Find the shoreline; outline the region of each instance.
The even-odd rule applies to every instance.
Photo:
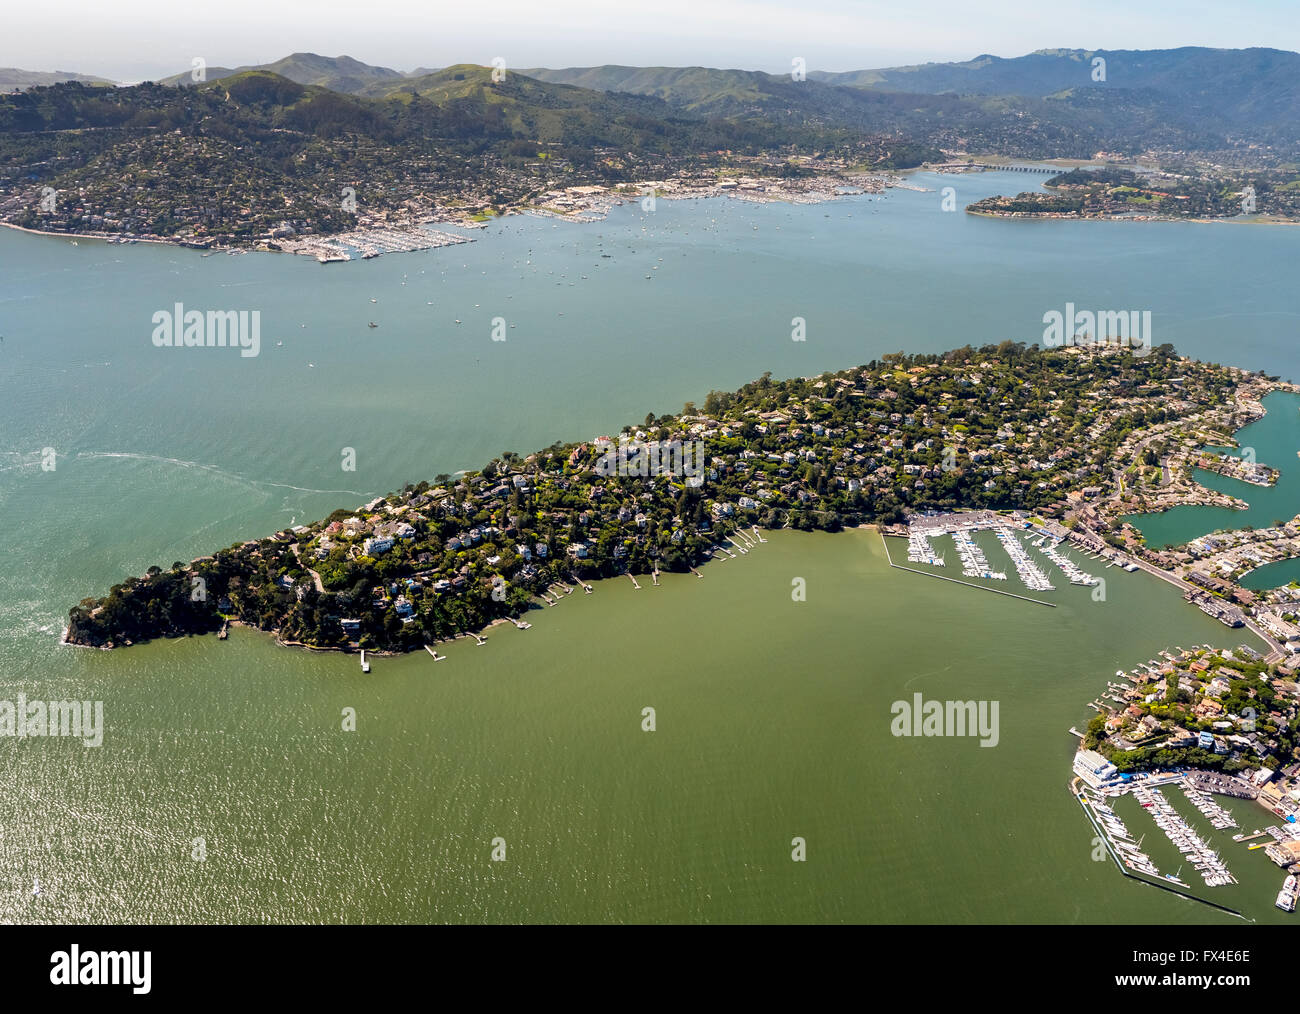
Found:
[[[28,234],[59,238],[97,240],[117,246],[143,242],[209,253],[284,253],[315,258],[323,264],[370,259],[384,254],[438,248],[473,242],[475,237],[444,231],[450,229],[478,230],[512,215],[530,215],[583,224],[605,221],[613,209],[649,198],[667,201],[731,198],[753,204],[824,204],[848,197],[882,193],[891,188],[918,190],[900,179],[901,174],[928,170],[916,167],[903,170],[882,170],[876,173],[846,171],[843,175],[823,173],[797,182],[803,189],[789,181],[747,176],[727,177],[706,186],[691,186],[693,181],[673,179],[601,186],[599,192],[557,197],[540,203],[505,207],[500,213],[487,216],[436,214],[416,221],[358,223],[354,228],[335,233],[258,240],[248,244],[201,243],[194,240],[145,234],[53,230],[28,227],[0,219],[0,226]],[[404,248],[375,250],[366,237],[383,233],[389,241],[411,240]],[[740,186],[738,180],[761,180],[777,189],[749,190]],[[348,245],[363,252],[361,257],[353,257],[339,247]],[[628,192],[642,186],[654,193]],[[561,193],[589,188],[572,187]]]
[[[227,618],[225,622],[230,627],[239,627],[270,638],[277,647],[306,650],[310,652],[356,655],[363,651],[370,656],[396,658],[414,654],[430,645],[450,644],[469,639],[486,641],[486,632],[502,625],[514,626],[519,622],[527,622],[527,614],[534,611],[542,613],[568,596],[556,596],[556,602],[548,602],[535,592],[528,607],[519,617],[505,616],[493,618],[476,631],[463,631],[451,637],[434,637],[418,646],[405,651],[357,646],[322,646],[282,639],[280,628],[263,629],[236,618]],[[88,644],[68,639],[70,626],[65,624],[58,638],[58,645],[92,650],[113,651],[161,641],[173,641],[185,638],[211,636],[218,631],[185,632],[170,636],[165,634],[144,640],[125,643]],[[630,576],[629,570],[615,575],[584,578],[580,587]],[[715,559],[711,553],[697,562],[701,568]],[[657,575],[668,572],[656,570],[645,572],[642,576]],[[875,529],[875,525],[860,525],[851,530]],[[693,565],[681,574],[694,573],[700,576]],[[766,531],[793,531],[783,528]],[[651,587],[659,587],[657,580]]]
[[[1061,215],[1048,213],[1014,212],[1004,213],[972,210],[968,207],[964,210],[967,215],[998,220],[1088,222],[1159,223],[1257,225],[1300,226],[1300,220],[1287,219],[1274,216],[1259,216],[1255,217],[1237,216],[1214,218],[1152,215],[1142,216],[1103,215],[1099,216]]]
[[[86,612],[80,618],[86,622],[84,631],[77,623],[70,623],[69,627],[64,630],[61,641],[68,643],[92,647],[102,647],[110,643],[115,647],[129,645],[120,642],[111,636],[113,632],[111,629],[100,629],[93,621],[94,612]],[[285,646],[292,647],[305,647],[311,650],[360,650],[360,644],[353,648],[350,644],[347,648],[337,644],[316,645],[298,641],[288,641],[279,635],[279,621],[275,626],[264,628],[259,626],[255,628],[275,635],[278,642]],[[387,503],[381,496],[366,508],[374,508],[381,503],[385,505],[382,511],[378,512],[377,519],[372,519],[367,515],[367,524],[360,526],[369,530],[368,525],[376,524],[382,527],[384,523],[383,518],[390,514],[399,513],[411,508],[400,500],[394,504]],[[453,640],[457,637],[472,636],[477,637],[477,631],[484,630],[506,618],[495,609],[490,608],[483,611],[487,614],[477,618],[478,623],[483,624],[474,630],[461,630],[451,637],[443,637],[439,639]],[[698,563],[702,566],[704,562],[708,562],[711,557],[702,547],[697,547],[695,551],[675,563],[674,569],[680,569],[684,565],[687,570],[694,570],[692,565]],[[377,645],[375,649],[376,653],[383,652],[402,653],[406,650],[414,650],[418,645],[408,649],[403,638],[386,638],[386,642],[382,648]],[[158,637],[179,636],[186,633],[205,633],[209,631],[198,626],[191,631],[183,630],[184,624],[178,628],[170,629],[154,629],[151,636],[145,639],[150,640]],[[727,539],[730,533],[737,533],[745,531],[745,524],[734,529],[729,521],[713,531],[710,537],[717,540],[721,543]],[[528,575],[528,599],[535,604],[539,599],[549,605],[554,605],[544,594],[539,593],[538,586],[531,579],[531,575]],[[1013,594],[993,588],[988,588],[982,585],[971,586],[1015,598],[1023,598],[1033,603],[1055,607],[1056,603]],[[487,495],[485,484],[488,480],[482,479],[466,486],[466,493],[472,493],[477,501]],[[637,565],[637,573],[644,574],[651,574],[657,571],[658,567],[653,567],[650,561],[642,560]],[[772,530],[779,530],[789,527],[778,517],[768,519],[764,526]],[[1284,387],[1289,389],[1291,385],[1270,381],[1266,384],[1260,380],[1254,380],[1256,387],[1262,385],[1269,390]],[[1177,584],[1186,590],[1191,587],[1165,571],[1160,571],[1160,576]],[[602,576],[630,576],[634,571],[625,565],[622,569],[606,573]],[[883,543],[889,565],[893,568],[910,570],[912,568],[900,567],[892,562],[887,543]],[[1253,400],[1257,392],[1254,387],[1248,393],[1251,397],[1251,404],[1258,404]],[[421,495],[419,506],[434,502]],[[76,627],[77,639],[70,639],[72,627]],[[245,547],[257,545],[257,540],[241,544]],[[320,639],[320,630],[307,631]],[[1157,571],[1153,565],[1147,564],[1142,568]],[[1238,390],[1235,398],[1240,401],[1243,396],[1242,392]],[[251,550],[251,554],[255,557],[260,555],[260,550]],[[291,547],[291,552],[298,553],[297,543]],[[578,453],[585,445],[578,445],[574,453]],[[862,528],[861,524],[855,523],[850,526]],[[1141,557],[1137,557],[1137,563],[1142,566]],[[1222,494],[1214,494],[1214,498],[1222,498]],[[436,508],[430,507],[428,509],[437,513]],[[722,515],[719,511],[717,520],[721,520]],[[590,450],[590,454],[596,454],[597,450]],[[954,583],[964,584],[967,582],[955,581]],[[702,545],[707,547],[707,538]],[[459,549],[458,545],[448,549]],[[1063,503],[1058,506],[1065,507],[1067,503]],[[875,531],[880,532],[880,528],[876,526]],[[591,474],[599,474],[598,469]],[[416,516],[424,516],[417,511]],[[1252,626],[1252,632],[1258,633]],[[1268,638],[1262,638],[1268,644]],[[918,573],[927,574],[923,570]],[[98,642],[101,637],[105,640]],[[953,580],[945,577],[944,580]],[[72,613],[76,614],[75,607]],[[939,575],[926,575],[930,576],[943,576]],[[276,619],[281,622],[281,617]]]
[[[228,254],[266,253],[313,258],[320,263],[350,263],[396,253],[416,252],[472,243],[474,238],[444,231],[448,228],[483,229],[495,221],[520,214],[578,224],[592,224],[605,221],[612,210],[644,199],[637,195],[603,195],[608,199],[600,205],[563,212],[543,205],[513,208],[489,219],[468,221],[438,218],[410,224],[374,224],[339,233],[323,234],[278,241],[273,248],[264,240],[258,245],[198,244],[193,241],[150,235],[38,229],[0,220],[0,227],[30,235],[73,240],[87,240],[122,246],[143,243],[196,251],[203,255],[224,252]],[[1258,217],[1192,218],[1164,216],[1086,216],[976,211],[966,207],[964,214],[992,220],[1190,224],[1215,225],[1300,226],[1300,220],[1263,216]],[[738,193],[656,193],[655,200],[672,201],[729,199],[757,205],[784,204],[819,205],[876,192],[861,190],[854,193],[820,193],[810,197],[798,192],[774,195]],[[367,252],[365,235],[381,233],[392,239],[405,238],[412,242],[404,248]],[[882,190],[898,189],[933,191],[892,180],[882,180]],[[890,171],[899,175],[939,171],[933,168],[917,167]],[[364,251],[359,258],[339,250],[324,250],[341,245]],[[840,186],[857,186],[849,182]]]

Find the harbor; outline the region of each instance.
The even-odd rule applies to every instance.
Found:
[[[1251,802],[1251,797],[1241,791],[1242,781],[1214,772],[1172,770],[1120,775],[1104,758],[1081,745],[1075,760],[1075,778],[1070,787],[1102,838],[1117,866],[1128,876],[1143,875],[1156,885],[1209,905],[1215,904],[1194,894],[1183,868],[1191,866],[1205,888],[1235,888],[1239,882],[1213,840],[1213,833],[1239,829],[1239,819],[1214,796]],[[1246,846],[1239,855],[1261,853],[1289,874],[1300,872],[1300,826],[1290,822],[1230,835],[1233,844]],[[1177,868],[1172,874],[1144,843],[1150,831],[1134,836],[1134,816],[1121,817],[1116,800],[1127,797],[1150,818],[1167,844],[1160,846],[1166,856],[1176,856]],[[1199,830],[1190,818],[1180,813],[1165,793],[1178,788],[1214,831]],[[1295,876],[1289,876],[1276,898],[1276,908],[1292,913],[1300,896]],[[1247,871],[1256,881],[1260,873]]]
[[[1085,572],[1059,550],[1060,543],[1051,540],[1049,536],[1044,535],[1034,543],[1041,553],[1045,556],[1062,571],[1073,585],[1095,586],[1099,583],[1098,579],[1094,576]]]
[[[1009,559],[1021,584],[1029,591],[1040,592],[1056,590],[1048,570],[1031,556],[1029,546],[1035,548],[1075,586],[1097,586],[1100,582],[1098,578],[1085,571],[1061,550],[1062,540],[1035,525],[1023,511],[1009,515],[985,510],[919,514],[909,518],[906,528],[908,562],[935,567],[946,567],[945,555],[935,543],[946,536],[951,539],[961,565],[963,577],[1002,581],[1008,580],[1008,573],[991,564],[985,550],[974,538],[975,532],[991,531]]]
[[[1207,887],[1226,886],[1237,882],[1216,850],[1206,843],[1163,795],[1160,789],[1139,784],[1132,791],[1134,797],[1143,808],[1148,810],[1153,820],[1173,845],[1198,872]],[[1177,878],[1169,877],[1177,882]]]
[[[910,530],[908,534],[907,558],[910,563],[922,563],[932,566],[942,567],[946,565],[944,558],[936,552],[929,542],[932,533],[925,531]]]
[[[328,236],[305,236],[298,238],[281,238],[277,245],[282,251],[315,257],[321,264],[350,261],[358,253],[362,259],[371,259],[386,253],[421,251],[472,242],[472,237],[427,228],[420,225],[377,225]]]
[[[1011,559],[1020,578],[1028,589],[1038,591],[1048,591],[1055,589],[1048,577],[1033,561],[1025,548],[1009,528],[995,528],[995,534]]]

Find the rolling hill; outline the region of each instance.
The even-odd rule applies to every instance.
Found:
[[[233,68],[207,67],[205,77],[207,82],[214,81],[239,73],[255,70],[273,73],[299,84],[315,86],[346,94],[356,94],[377,81],[400,80],[406,76],[395,70],[366,64],[348,56],[326,57],[311,53],[295,53],[269,64]],[[187,86],[194,84],[189,71],[162,79],[161,84]]]
[[[21,91],[33,87],[46,86],[71,81],[104,86],[112,86],[117,83],[107,79],[94,76],[62,71],[45,72],[41,71],[31,71],[14,68],[0,68],[0,92],[8,92]]]

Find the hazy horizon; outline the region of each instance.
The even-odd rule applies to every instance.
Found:
[[[1290,0],[1249,0],[1226,17],[1217,5],[1154,0],[1137,12],[1120,0],[1101,0],[1026,14],[1022,3],[916,0],[903,12],[877,0],[820,0],[804,9],[782,0],[714,0],[706,5],[684,0],[663,0],[652,15],[586,0],[563,0],[541,13],[521,0],[507,0],[468,10],[435,10],[411,0],[377,0],[363,9],[334,0],[272,7],[249,0],[229,0],[219,16],[196,10],[180,10],[159,0],[130,0],[87,12],[72,0],[53,0],[40,8],[13,11],[0,50],[0,66],[93,75],[126,82],[160,78],[187,71],[196,56],[213,68],[265,64],[296,52],[350,56],[364,63],[405,71],[504,58],[507,66],[560,68],[615,64],[638,66],[702,66],[786,73],[793,57],[803,57],[809,70],[837,72],[933,62],[963,61],[985,54],[1011,58],[1042,49],[1169,49],[1190,46],[1300,50],[1300,24]]]

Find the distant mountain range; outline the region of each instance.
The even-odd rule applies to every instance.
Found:
[[[1171,50],[1090,50],[1046,49],[1013,59],[984,55],[969,61],[834,74],[810,72],[809,77],[829,84],[928,94],[1048,96],[1088,87],[1157,93],[1170,102],[1189,105],[1193,110],[1252,124],[1283,118],[1294,127],[1300,114],[1300,53],[1267,48],[1237,50],[1185,47]],[[1093,59],[1104,59],[1105,81],[1092,82]]]
[[[1080,126],[1108,114],[1139,117],[1144,131],[1164,124],[1215,146],[1249,133],[1273,143],[1294,146],[1300,138],[1300,53],[1266,48],[1235,50],[1188,47],[1151,51],[1048,49],[1011,59],[983,55],[969,61],[836,73],[809,71],[807,80],[842,92],[962,98],[971,109],[996,110],[999,98],[1007,110],[1042,114],[1052,106],[1034,107],[1034,100],[1054,104],[1059,115],[1045,117]],[[685,111],[729,115],[738,108],[779,105],[799,96],[804,112],[826,110],[828,99],[813,88],[802,94],[784,86],[794,84],[789,75],[774,76],[749,71],[700,68],[642,68],[609,65],[586,68],[520,70],[536,79],[596,89],[654,95]]]
[[[1030,157],[1088,157],[1098,150],[1178,150],[1211,152],[1262,146],[1280,157],[1300,152],[1300,53],[1264,48],[1233,50],[1190,47],[1151,51],[1051,49],[1009,59],[985,55],[969,61],[835,73],[811,71],[805,81],[754,71],[692,67],[521,68],[507,73],[520,87],[508,111],[522,135],[529,123],[550,124],[546,140],[564,133],[558,122],[581,108],[586,116],[603,115],[604,97],[621,96],[619,110],[662,120],[724,121],[810,130],[891,136],[928,146]],[[482,100],[481,82],[462,67],[404,72],[341,57],[299,53],[257,67],[206,67],[207,83],[251,72],[271,73],[296,84],[366,99],[407,99],[416,95],[441,103],[471,95]],[[51,83],[35,72],[1,71],[23,87]],[[188,70],[159,83],[193,85]]]

